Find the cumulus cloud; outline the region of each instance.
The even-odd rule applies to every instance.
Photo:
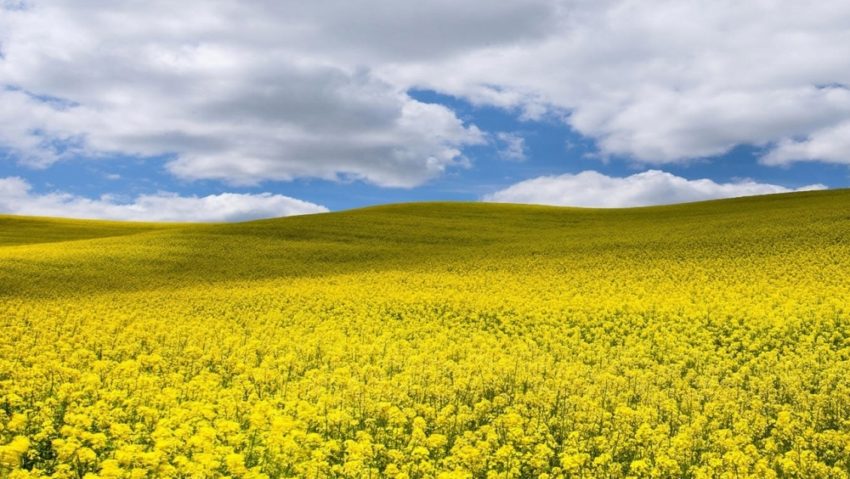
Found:
[[[384,74],[397,80],[450,93],[477,102],[516,110],[530,118],[545,116],[563,119],[579,133],[595,139],[603,156],[622,156],[652,164],[666,164],[723,154],[738,145],[755,145],[767,151],[766,163],[814,160],[845,163],[850,151],[847,144],[831,133],[850,120],[850,26],[850,2],[831,0],[804,5],[793,0],[742,3],[726,0],[603,0],[597,2],[560,0],[554,14],[558,25],[536,40],[523,44],[497,45],[439,61],[398,63],[384,67]]]
[[[385,0],[302,2],[293,0],[104,2],[100,0],[35,0],[7,3],[0,17],[0,143],[22,163],[42,167],[75,155],[170,155],[169,172],[186,179],[215,179],[237,184],[305,177],[365,181],[384,186],[413,187],[467,162],[463,148],[486,141],[486,135],[444,106],[419,102],[406,93],[412,88],[428,88],[483,104],[514,110],[525,119],[557,119],[597,142],[601,155],[620,155],[654,165],[715,156],[745,143],[763,148],[767,165],[809,160],[845,163],[850,150],[842,135],[850,119],[850,3],[843,0],[743,2],[728,0],[542,0],[468,1],[428,0],[414,3]]]
[[[627,207],[679,203],[724,198],[824,189],[824,185],[816,184],[793,189],[771,184],[759,183],[749,180],[730,183],[718,183],[708,179],[689,180],[663,171],[650,170],[625,177],[611,177],[595,171],[586,171],[576,174],[568,174],[557,176],[544,176],[520,182],[484,197],[483,201],[589,207]]]
[[[28,3],[26,7],[4,11],[0,18],[0,83],[4,111],[0,116],[0,126],[11,126],[0,134],[0,142],[23,163],[41,167],[75,154],[106,156],[113,153],[141,156],[172,155],[168,171],[187,179],[217,179],[236,184],[254,184],[264,180],[289,180],[299,177],[367,181],[381,186],[412,187],[468,161],[461,153],[464,146],[485,141],[478,128],[463,123],[448,107],[414,101],[403,88],[375,77],[368,64],[335,60],[318,47],[325,25],[316,25],[323,12],[304,12],[301,3],[287,5],[234,2],[69,2],[44,0]],[[337,45],[327,45],[333,51],[343,51],[343,40]],[[306,36],[317,40],[315,45],[303,41]],[[354,28],[350,35],[366,35]]]
[[[18,177],[0,178],[0,213],[26,215],[146,221],[181,221],[214,222],[235,221],[326,212],[326,207],[285,196],[267,193],[257,194],[245,194],[227,193],[205,196],[181,196],[171,193],[161,193],[139,196],[130,202],[124,202],[107,195],[95,199],[59,192],[40,194],[34,193],[29,183]]]
[[[850,164],[850,120],[843,123],[815,132],[803,140],[786,139],[782,141],[762,159],[764,164],[775,165],[784,165],[799,161],[824,161],[842,164]]]

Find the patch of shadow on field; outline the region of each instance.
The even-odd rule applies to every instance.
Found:
[[[643,267],[656,263],[748,259],[844,244],[850,235],[844,205],[850,204],[850,193],[845,191],[739,199],[664,207],[604,210],[467,203],[434,203],[384,206],[344,212],[229,224],[186,225],[111,237],[16,247],[0,248],[0,296],[11,297],[75,296],[102,292],[176,288],[222,282],[322,276],[369,271],[414,271],[462,273],[469,270],[521,269],[529,263],[557,266],[553,270],[569,271],[570,267],[604,271],[607,265],[634,264]]]
[[[101,238],[131,235],[143,232],[176,227],[176,224],[151,223],[117,222],[93,220],[76,220],[49,218],[0,215],[0,248],[35,244],[65,242]]]

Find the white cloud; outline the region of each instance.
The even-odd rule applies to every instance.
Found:
[[[827,0],[811,4],[788,0],[743,3],[730,0],[567,0],[558,2],[555,16],[558,26],[533,41],[484,48],[438,61],[396,62],[380,71],[397,82],[437,89],[481,103],[516,109],[531,118],[549,115],[563,119],[582,134],[596,139],[603,155],[624,155],[652,165],[679,162],[722,154],[743,143],[767,149],[779,143],[778,154],[766,158],[767,163],[805,159],[844,163],[850,152],[850,147],[826,133],[850,121],[850,5],[845,0]],[[803,152],[786,152],[783,146],[800,138],[813,138]]]
[[[526,149],[525,139],[517,133],[499,132],[495,135],[497,141],[500,145],[498,152],[500,158],[513,161],[524,161],[528,159]]]
[[[759,183],[749,180],[730,183],[718,183],[708,179],[689,180],[663,171],[650,170],[625,177],[612,177],[593,171],[555,176],[544,176],[520,182],[484,197],[483,201],[496,202],[556,205],[563,206],[596,207],[624,207],[679,203],[722,198],[824,189],[824,185],[816,184],[793,189],[771,184]]]
[[[108,195],[95,199],[59,192],[41,194],[33,193],[29,183],[18,177],[0,178],[0,213],[26,215],[146,221],[183,221],[214,222],[235,221],[326,212],[326,207],[284,196],[266,193],[258,194],[246,194],[226,193],[201,197],[193,196],[181,196],[171,193],[161,193],[137,196],[132,202],[122,202]]]
[[[320,25],[322,11],[311,13],[298,2],[285,8],[272,2],[166,2],[34,1],[28,8],[4,11],[0,18],[0,101],[5,105],[0,117],[0,143],[11,150],[21,163],[42,167],[75,153],[104,156],[114,152],[140,156],[175,155],[167,169],[179,177],[220,179],[233,184],[254,184],[264,180],[289,180],[300,177],[365,181],[384,186],[407,187],[418,185],[452,167],[468,163],[461,151],[465,145],[483,143],[484,136],[476,127],[464,124],[448,107],[414,101],[402,88],[377,78],[367,63],[334,60],[321,47],[323,32],[331,23]],[[340,40],[329,53],[342,52],[346,43]],[[366,35],[368,24],[359,32],[347,28],[350,35]]]
[[[92,156],[115,151],[136,156],[174,154],[168,170],[185,179],[211,178],[239,184],[307,177],[365,181],[384,186],[413,187],[467,162],[462,148],[485,141],[485,135],[443,106],[420,103],[405,93],[412,87],[430,88],[478,103],[514,109],[527,119],[552,117],[597,140],[602,155],[623,155],[654,165],[719,155],[742,143],[763,147],[767,164],[812,160],[846,163],[850,148],[840,136],[850,117],[850,3],[844,0],[803,3],[793,0],[742,2],[730,0],[488,0],[399,2],[392,0],[305,2],[290,0],[105,2],[101,0],[33,0],[0,14],[0,142],[22,162],[41,167],[82,151]],[[6,84],[23,90],[2,90]]]
[[[73,127],[74,119],[71,113],[50,103],[36,100],[24,92],[10,89],[4,89],[0,85],[0,122],[0,147],[5,147],[17,161],[35,167],[44,167],[59,160],[63,157],[79,150],[81,140],[78,130]]]
[[[771,165],[783,165],[798,161],[824,161],[833,163],[850,164],[850,119],[848,121],[831,127],[816,131],[804,140],[798,140],[786,139],[782,141],[768,154],[763,159],[763,163]]]

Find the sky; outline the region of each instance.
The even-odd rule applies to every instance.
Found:
[[[595,207],[625,207],[849,186],[850,175],[850,2],[778,0],[422,0],[415,2],[376,0],[304,2],[291,0],[0,0],[0,213],[135,220],[234,221],[341,210],[377,204],[417,201],[487,201]]]

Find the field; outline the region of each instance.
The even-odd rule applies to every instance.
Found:
[[[0,477],[111,478],[283,478],[564,478],[568,477],[655,478],[849,478],[850,467],[850,191],[837,190],[621,210],[603,210],[455,203],[408,204],[238,224],[135,224],[0,216]]]

